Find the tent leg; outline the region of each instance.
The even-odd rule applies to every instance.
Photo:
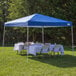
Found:
[[[74,55],[74,45],[73,34],[73,26],[71,26],[71,30],[72,42],[72,55]]]
[[[27,47],[28,45],[27,52],[27,63],[28,61],[28,54],[29,48],[28,44],[29,40],[29,27],[27,25]]]
[[[3,36],[3,40],[2,45],[4,48],[5,38],[5,27],[4,25]]]
[[[42,43],[44,43],[44,27],[42,27]]]

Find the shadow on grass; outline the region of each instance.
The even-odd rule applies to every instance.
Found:
[[[55,55],[52,56],[49,54],[50,55],[46,54],[37,54],[37,56],[29,55],[28,56],[29,59],[31,59],[44,63],[58,67],[62,68],[66,68],[69,67],[67,68],[72,67],[76,67],[76,56],[66,54],[62,56],[59,55],[57,56],[58,55],[54,56]],[[27,52],[25,51],[21,54],[19,55],[23,56],[27,56]]]
[[[64,68],[71,67],[76,67],[76,56],[69,55],[59,56],[52,56],[46,55],[43,55],[39,56],[32,56],[28,58],[31,59],[42,62],[43,63],[44,63],[58,67]]]

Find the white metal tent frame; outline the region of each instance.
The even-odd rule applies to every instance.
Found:
[[[72,41],[71,39],[72,43],[72,51],[74,51],[74,44],[73,31],[73,26],[71,26],[71,37]],[[3,35],[3,40],[2,45],[4,48],[5,40],[5,27],[7,26],[4,26]],[[29,42],[29,27],[27,25],[27,42]],[[42,41],[44,44],[44,28],[46,27],[42,27]],[[74,56],[74,53],[73,54]]]

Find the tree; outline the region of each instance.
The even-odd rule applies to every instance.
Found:
[[[68,0],[70,1],[66,0],[46,0],[48,1],[44,0],[0,0],[0,23],[2,24],[7,21],[15,19],[29,15],[34,13],[38,13],[46,15],[51,16],[62,19],[67,20],[69,20],[73,22],[74,26],[74,32],[75,34],[76,25],[75,27],[76,23],[76,15],[75,17],[76,11],[75,12],[76,8],[76,0]],[[54,42],[66,44],[71,44],[70,36],[71,38],[70,30],[72,29],[68,28],[48,28],[46,29],[45,30],[45,36],[48,36],[46,37],[45,38],[46,42],[50,42],[54,43]],[[20,35],[19,37],[18,35],[18,39],[20,42],[22,38],[24,41],[23,37],[23,35],[25,39],[26,35],[26,29],[24,28],[19,28],[15,27],[11,29],[9,28],[6,29],[6,32],[8,32],[7,35],[12,34],[11,40],[12,38],[14,42],[17,40],[16,37],[17,36],[16,32],[19,34],[17,35],[21,34]],[[36,29],[32,28],[30,30],[30,41],[32,37],[34,41],[39,40],[40,42],[40,39],[41,35],[40,37],[41,32],[40,29]],[[0,25],[1,33],[3,30],[3,26]],[[74,33],[74,38],[76,38],[76,36]],[[10,39],[8,39],[9,41],[7,42],[10,42]],[[1,37],[2,39],[2,34]],[[6,39],[7,41],[7,38]],[[76,41],[75,42],[76,44]]]
[[[9,6],[10,4],[10,6],[8,10],[9,11],[9,15],[8,18],[12,20],[12,19],[16,19],[22,17],[23,17],[29,14],[28,9],[28,7],[27,0],[10,0]]]
[[[3,29],[4,22],[8,21],[7,20],[8,10],[7,12],[8,6],[8,1],[10,0],[0,0],[0,39],[2,43],[2,41]]]

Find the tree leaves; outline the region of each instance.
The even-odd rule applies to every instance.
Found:
[[[7,21],[16,19],[22,17],[35,13],[38,13],[46,15],[51,16],[62,19],[70,21],[72,21],[74,25],[74,38],[76,38],[75,32],[76,26],[75,27],[76,21],[76,0],[68,0],[70,1],[66,0],[0,0],[0,31],[1,29],[0,35],[1,37],[0,40],[2,41],[1,39],[2,39],[3,27],[3,23]],[[54,43],[55,42],[64,44],[68,44],[71,45],[71,39],[70,28],[65,28],[66,27],[62,28],[46,28],[45,31],[45,40],[46,42],[50,42]],[[26,28],[21,28],[15,27],[11,29],[10,28],[6,28],[6,32],[9,33],[6,35],[10,35],[11,33],[12,37],[11,35],[11,39],[13,42],[17,41],[17,35],[19,35],[18,37],[18,41],[25,41],[26,39]],[[31,38],[29,38],[32,42],[32,40],[34,41],[38,40],[36,41],[41,41],[41,29],[34,28],[30,28],[29,37]],[[10,42],[10,38],[8,37],[6,37],[6,41],[7,39],[9,43]],[[76,44],[76,41],[75,42]]]

